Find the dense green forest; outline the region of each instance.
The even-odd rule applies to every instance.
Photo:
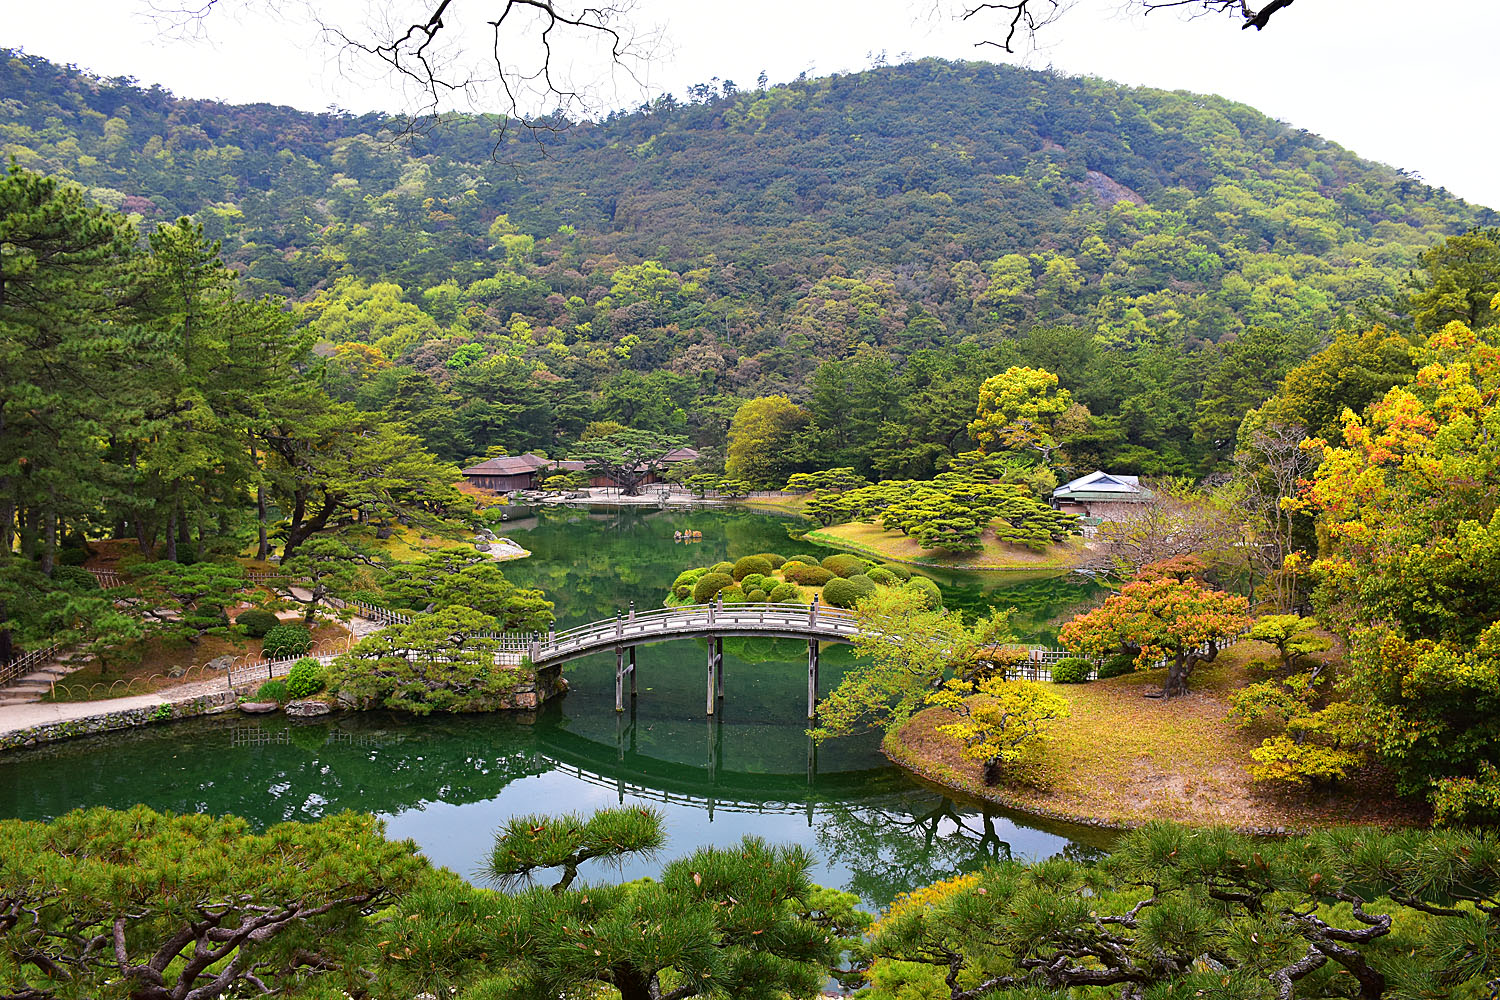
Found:
[[[397,142],[380,119],[188,100],[6,50],[0,68],[0,153],[25,168],[79,182],[92,201],[135,218],[143,230],[192,214],[242,277],[241,294],[285,296],[327,360],[324,385],[335,399],[403,420],[438,457],[451,461],[524,448],[564,452],[591,420],[683,434],[720,456],[731,417],[745,399],[784,393],[809,412],[782,471],[842,464],[879,477],[928,477],[965,449],[979,382],[1015,363],[1052,370],[1092,416],[1090,432],[1072,448],[1074,463],[1151,474],[1204,472],[1230,451],[1241,416],[1335,331],[1373,310],[1400,327],[1410,275],[1428,246],[1497,216],[1231,101],[976,63],[922,62],[744,92],[727,83],[555,134],[501,136],[486,119]]]

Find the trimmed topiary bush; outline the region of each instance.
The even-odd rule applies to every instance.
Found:
[[[861,598],[873,596],[878,589],[878,585],[867,575],[862,573],[853,575],[847,578],[848,582],[855,587]]]
[[[913,577],[912,571],[906,567],[898,563],[885,562],[878,567],[891,573],[903,582],[908,581]]]
[[[793,563],[783,567],[783,574],[788,581],[812,587],[821,587],[837,577],[832,572],[819,566],[811,566],[798,563]]]
[[[684,571],[679,574],[673,582],[673,590],[684,585],[692,586],[695,582],[710,571],[706,568],[696,568]]]
[[[287,696],[292,699],[306,698],[321,691],[326,683],[323,666],[315,658],[305,657],[294,663],[286,679],[285,688]]]
[[[303,655],[310,650],[312,643],[311,633],[306,627],[299,625],[279,625],[267,631],[262,641],[263,655],[268,659],[284,659]]]
[[[765,590],[757,588],[746,592],[746,601],[749,603],[764,603],[767,598],[767,594]]]
[[[59,548],[55,554],[55,568],[59,566],[80,567],[90,558],[90,552],[84,548],[69,548]]]
[[[736,585],[721,591],[719,596],[723,603],[728,604],[737,604],[746,603],[748,597],[743,590]]]
[[[773,570],[778,569],[787,561],[787,558],[777,553],[766,552],[755,554],[759,558],[763,558],[769,562]]]
[[[1105,660],[1099,669],[1099,679],[1108,679],[1132,673],[1137,669],[1134,657],[1128,654],[1119,654]]]
[[[880,586],[892,586],[898,584],[898,578],[888,570],[880,567],[875,567],[867,570],[866,576]]]
[[[97,578],[90,572],[80,566],[64,565],[56,565],[53,569],[52,580],[54,584],[73,592],[96,591],[100,589]]]
[[[246,634],[252,638],[262,638],[272,629],[280,624],[279,619],[272,613],[263,609],[253,608],[240,613],[235,623],[244,629]]]
[[[847,578],[857,574],[863,573],[866,568],[866,561],[851,554],[841,553],[824,558],[821,563],[822,567],[839,577]]]
[[[1053,683],[1060,684],[1078,684],[1087,682],[1089,673],[1092,668],[1092,663],[1086,659],[1075,657],[1070,657],[1060,661],[1051,667],[1051,678]]]
[[[820,564],[819,557],[807,554],[797,554],[786,559],[781,568],[784,570],[787,564],[798,563],[812,566],[816,566]]]
[[[715,564],[708,568],[708,573],[716,573],[731,574],[735,564],[732,562],[724,561]]]
[[[775,586],[777,580],[773,577],[757,573],[751,573],[740,580],[741,587],[748,592],[757,589],[768,590]]]
[[[732,586],[735,582],[729,574],[720,572],[710,572],[699,579],[693,588],[692,593],[693,602],[699,604],[707,603],[712,600],[726,588]]]
[[[690,598],[694,589],[687,584],[680,584],[673,588],[673,593],[675,597],[681,600],[686,600]]]
[[[858,586],[843,578],[835,577],[824,586],[822,593],[823,602],[831,606],[846,609],[852,609],[857,601],[863,596],[859,590]]]
[[[734,564],[731,575],[738,582],[751,574],[768,575],[772,572],[772,567],[769,561],[762,556],[752,555],[741,558]]]
[[[915,576],[905,584],[905,588],[922,594],[928,609],[936,609],[942,605],[942,595],[940,590],[934,582],[926,577]]]
[[[262,684],[256,692],[255,701],[273,701],[279,703],[285,703],[288,699],[287,686],[285,681],[281,679],[273,679]]]
[[[768,601],[772,603],[802,603],[800,589],[793,583],[781,583],[774,587],[768,594]]]

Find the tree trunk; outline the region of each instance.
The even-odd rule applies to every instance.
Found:
[[[57,547],[57,515],[55,509],[48,511],[45,516],[45,538],[40,567],[42,573],[50,578],[53,572]],[[51,498],[55,504],[55,492]]]
[[[1164,698],[1170,698],[1188,693],[1188,678],[1190,670],[1190,665],[1184,652],[1179,650],[1169,664],[1168,669],[1168,674],[1162,693]]]
[[[611,971],[615,987],[619,992],[622,1000],[655,1000],[652,989],[653,976],[648,976],[631,966],[614,966]]]
[[[14,526],[16,507],[14,500],[7,495],[7,499],[0,505],[0,554],[9,555],[13,550],[15,537]],[[8,493],[8,482],[0,482],[0,489]]]
[[[999,784],[1002,776],[1002,770],[1000,762],[995,760],[986,760],[983,765],[983,778],[985,785],[991,787]]]
[[[177,541],[177,514],[175,508],[169,512],[165,535],[165,560],[176,562],[178,558]]]
[[[256,559],[263,562],[268,558],[270,553],[267,530],[267,509],[264,485],[258,483],[256,491],[258,536],[257,554]]]

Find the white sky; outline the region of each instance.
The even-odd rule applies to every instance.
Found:
[[[1363,156],[1402,167],[1473,202],[1500,208],[1500,3],[1484,0],[1413,4],[1408,0],[1303,0],[1277,14],[1265,32],[1241,31],[1227,16],[1185,20],[1175,12],[1121,13],[1124,0],[1081,0],[1042,36],[1042,49],[1022,58],[974,44],[1003,30],[996,19],[960,23],[933,8],[944,0],[763,0],[755,4],[702,0],[638,0],[631,20],[645,29],[661,28],[662,40],[642,74],[649,93],[684,92],[687,85],[719,77],[749,88],[763,69],[773,82],[865,68],[871,54],[1007,60],[1130,83],[1221,94],[1342,144]],[[295,13],[298,0],[224,0],[205,23],[206,38],[163,37],[160,26],[144,16],[145,0],[74,0],[61,4],[0,0],[0,43],[110,76],[127,75],[164,86],[181,96],[285,104],[305,109],[401,110],[412,106],[388,77],[339,64],[334,54]],[[352,12],[422,6],[417,0],[370,4],[359,0],[318,0],[319,10]],[[634,107],[647,93],[627,79],[599,94],[607,102]],[[457,17],[495,9],[497,0],[454,0]],[[159,6],[196,6],[202,0],[157,0]],[[579,71],[579,79],[598,77],[598,64]],[[280,20],[263,12],[278,5],[289,14]],[[342,20],[357,25],[362,15],[345,13]]]

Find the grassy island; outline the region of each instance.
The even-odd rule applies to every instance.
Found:
[[[936,729],[953,718],[941,708],[926,709],[887,735],[882,748],[895,763],[931,782],[1011,808],[1057,819],[1125,829],[1160,819],[1196,825],[1223,825],[1254,832],[1293,831],[1346,824],[1403,826],[1428,822],[1422,804],[1392,795],[1385,774],[1374,768],[1333,789],[1271,792],[1256,787],[1243,764],[1263,734],[1239,728],[1228,718],[1230,693],[1244,686],[1253,672],[1250,662],[1270,651],[1263,643],[1243,642],[1223,652],[1217,661],[1195,673],[1192,693],[1166,703],[1143,695],[1162,686],[1164,671],[1142,671],[1092,683],[1051,686],[1070,702],[1071,715],[1054,723],[1046,750],[1004,784],[986,786],[979,762],[963,758],[959,744]]]
[[[805,537],[807,541],[886,562],[902,563],[911,565],[974,570],[1007,570],[1068,569],[1077,565],[1086,550],[1084,540],[1075,536],[1040,551],[1000,540],[991,529],[983,532],[981,549],[969,552],[948,552],[923,548],[915,539],[872,523],[849,522],[809,531]]]

